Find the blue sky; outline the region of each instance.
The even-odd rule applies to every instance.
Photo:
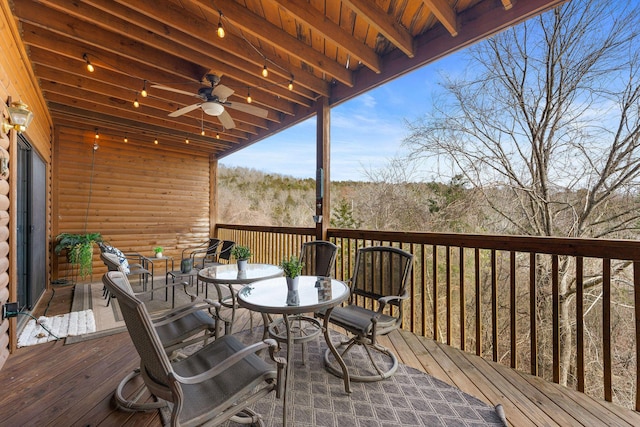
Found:
[[[401,143],[407,132],[405,120],[411,121],[429,111],[433,95],[437,90],[441,71],[451,74],[460,72],[461,53],[456,53],[415,71],[332,109],[331,114],[331,181],[366,180],[364,170],[383,169],[390,159],[402,153]],[[315,119],[309,120],[220,160],[220,165],[248,167],[269,173],[276,173],[301,178],[315,178]]]

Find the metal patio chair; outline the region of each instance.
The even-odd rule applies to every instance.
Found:
[[[330,242],[321,240],[316,240],[303,243],[301,247],[300,259],[303,265],[302,275],[306,275],[332,277],[338,248],[336,245]]]
[[[219,425],[229,420],[245,424],[263,425],[260,415],[247,408],[274,390],[280,398],[283,381],[283,372],[286,362],[283,358],[276,357],[277,343],[270,339],[246,346],[231,335],[216,339],[195,352],[178,360],[170,360],[144,303],[122,287],[122,272],[107,272],[104,277],[105,284],[117,298],[130,336],[141,359],[139,372],[149,392],[159,400],[158,406],[166,406],[171,409],[171,426]],[[269,349],[270,358],[276,365],[271,365],[254,353],[264,349]]]
[[[378,246],[358,249],[353,274],[350,283],[351,294],[347,306],[337,307],[332,311],[329,320],[332,324],[343,328],[353,337],[339,344],[338,351],[343,345],[342,358],[355,346],[363,346],[370,364],[370,372],[350,375],[351,380],[364,382],[377,381],[391,376],[398,369],[398,360],[394,353],[377,342],[377,338],[399,328],[403,318],[403,301],[409,297],[406,289],[411,276],[413,255],[398,248]],[[343,372],[331,363],[329,350],[327,350],[324,357],[326,369],[335,375],[341,377]],[[375,356],[376,352],[379,356],[386,357],[386,361]],[[367,306],[374,307],[377,304],[377,309],[363,308]],[[363,361],[359,369],[365,365]]]

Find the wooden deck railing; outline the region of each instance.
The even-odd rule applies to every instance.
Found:
[[[372,245],[396,246],[414,254],[415,259],[410,291],[411,298],[403,325],[404,329],[493,360],[621,405],[640,410],[638,387],[640,373],[637,361],[640,356],[640,241],[430,233],[386,232],[358,230],[330,229],[327,235],[339,248],[334,277],[344,280],[349,278],[357,248]],[[220,224],[216,236],[250,246],[256,254],[252,261],[278,264],[284,256],[298,253],[302,242],[314,239],[314,228],[259,227]]]

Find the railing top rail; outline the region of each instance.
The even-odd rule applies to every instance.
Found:
[[[315,235],[315,228],[309,227],[292,227],[270,226],[255,226],[251,225],[229,224],[218,224],[215,226],[216,232],[218,229],[241,230],[245,231],[264,232],[285,234],[300,235]]]
[[[516,235],[494,235],[451,233],[405,232],[329,228],[328,233],[329,238],[349,238],[353,239],[396,242],[444,246],[485,249],[533,253],[575,256],[640,261],[640,240],[580,238],[528,236]],[[218,224],[215,229],[226,229],[308,236],[314,236],[315,228],[299,227],[262,226],[231,224]]]
[[[636,240],[553,237],[469,234],[455,233],[403,232],[340,229],[330,228],[327,235],[334,238],[346,238],[446,246],[537,253],[628,260],[640,261],[640,241]]]

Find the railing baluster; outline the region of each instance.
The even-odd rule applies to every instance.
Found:
[[[464,265],[464,260],[465,260],[463,247],[459,247],[459,276],[460,298],[460,348],[464,351],[466,351],[466,302],[464,272],[465,272]]]
[[[475,279],[476,313],[475,325],[476,327],[476,353],[478,356],[482,356],[482,341],[481,332],[482,320],[481,316],[482,312],[481,303],[481,294],[480,271],[480,252],[479,248],[475,248],[474,256],[475,258]]]
[[[636,385],[635,389],[636,393],[635,398],[635,410],[640,412],[640,261],[634,261],[633,266],[634,299],[635,305],[634,309],[635,319],[635,330],[636,362]]]
[[[602,273],[603,277],[603,305],[602,309],[603,315],[603,365],[604,387],[604,397],[606,401],[612,402],[612,377],[611,333],[611,268],[610,259],[605,258],[603,261]]]
[[[498,362],[498,348],[499,336],[498,327],[498,301],[497,278],[497,269],[496,250],[492,249],[490,254],[491,268],[491,278],[492,310],[492,345],[493,361]]]
[[[451,345],[452,331],[452,327],[451,320],[452,315],[451,304],[452,306],[451,297],[452,299],[451,291],[452,293],[451,284],[451,269],[450,250],[450,246],[445,246],[446,253],[445,255],[446,277],[446,329],[447,327],[446,335],[447,345]]]
[[[577,370],[576,374],[578,382],[577,387],[579,392],[584,392],[585,388],[584,355],[584,300],[583,277],[583,257],[576,257],[576,344]]]
[[[553,382],[559,383],[560,379],[560,349],[559,326],[559,277],[558,273],[559,267],[558,256],[554,254],[552,257],[552,305],[553,353],[553,364],[552,368],[553,374]]]
[[[439,297],[438,292],[437,267],[437,246],[433,245],[432,248],[432,264],[433,298],[433,326],[434,330],[433,335],[434,340],[439,341],[438,330],[439,332],[438,317],[438,301]]]
[[[420,260],[422,280],[421,293],[422,291],[422,335],[427,336],[428,327],[427,326],[427,321],[428,295],[426,281],[427,283],[427,276],[426,272],[427,266],[427,262],[426,245],[421,244],[421,251],[422,249]]]
[[[516,288],[516,254],[513,250],[509,252],[510,260],[510,307],[509,311],[510,319],[510,337],[511,345],[510,349],[511,355],[511,367],[515,369],[517,368],[517,329]]]
[[[530,254],[529,286],[530,312],[530,332],[531,336],[530,341],[531,365],[531,369],[530,373],[537,377],[538,373],[537,336],[537,307],[536,272],[537,265],[536,264],[536,254],[532,251]]]

